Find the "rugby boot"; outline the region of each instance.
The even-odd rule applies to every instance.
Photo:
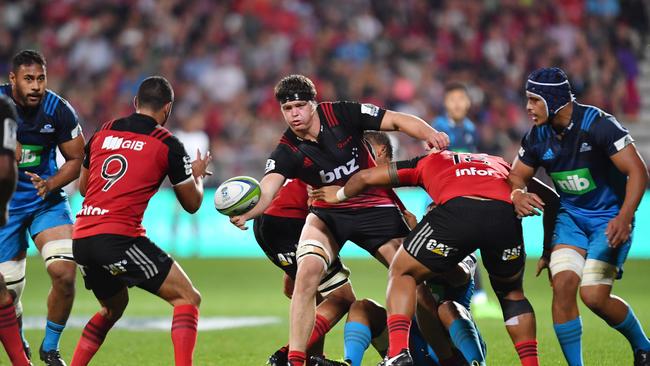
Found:
[[[278,350],[272,355],[268,359],[266,364],[272,366],[286,366],[288,362],[288,348],[286,347],[282,347]]]
[[[634,366],[650,366],[650,351],[638,350],[637,350],[634,355]]]
[[[328,359],[323,356],[311,356],[310,359],[310,365],[313,366],[351,366],[351,362],[348,360],[339,361],[331,360]]]
[[[408,349],[403,349],[400,353],[395,356],[391,358],[386,357],[378,366],[413,366],[415,365],[413,360]]]
[[[67,366],[65,362],[61,357],[59,350],[44,351],[41,343],[39,350],[40,359],[48,366]]]

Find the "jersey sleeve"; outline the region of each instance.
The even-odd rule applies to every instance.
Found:
[[[290,148],[282,143],[280,143],[267,159],[264,174],[276,173],[280,174],[286,178],[296,178],[297,176],[296,169],[297,171],[296,156],[297,152],[293,152]]]
[[[426,156],[422,156],[411,159],[391,163],[396,171],[398,181],[400,186],[417,186],[421,185],[422,181],[421,176],[421,171],[418,167],[418,163]]]
[[[531,167],[537,167],[540,165],[538,156],[533,148],[533,130],[530,130],[522,139],[520,148],[518,152],[518,157],[520,161],[527,165]]]
[[[599,147],[610,156],[615,154],[620,151],[628,145],[634,142],[634,140],[626,129],[612,116],[607,115],[596,120],[592,125],[589,131],[594,141],[594,144]]]
[[[82,134],[82,130],[79,121],[78,115],[72,106],[66,101],[62,100],[57,109],[56,143],[59,144],[66,142],[75,138]]]
[[[386,110],[370,103],[361,104],[361,103],[345,101],[346,102],[337,102],[338,107],[343,115],[345,123],[350,125],[361,133],[366,130],[379,130],[380,128],[381,122],[386,112]]]
[[[182,143],[174,136],[171,136],[164,141],[168,146],[168,175],[172,185],[176,185],[184,182],[192,177],[192,169],[191,158],[187,153]]]
[[[0,153],[15,156],[15,153],[17,142],[16,138],[17,128],[16,122],[12,119],[6,118],[2,121],[0,121],[0,141],[3,143],[0,146]]]

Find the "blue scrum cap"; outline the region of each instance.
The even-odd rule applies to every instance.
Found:
[[[554,67],[543,68],[533,71],[528,77],[526,85],[526,91],[542,99],[545,103],[549,121],[553,118],[559,110],[574,100],[569,81],[565,73],[561,68]]]

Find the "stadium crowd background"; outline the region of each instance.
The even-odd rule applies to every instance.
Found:
[[[523,86],[527,73],[540,66],[556,65],[566,69],[580,102],[601,107],[628,124],[639,120],[641,100],[637,84],[639,67],[648,31],[648,1],[582,0],[553,1],[549,0],[458,1],[392,0],[235,0],[231,1],[185,0],[39,1],[3,1],[0,6],[0,75],[8,75],[10,57],[21,48],[36,48],[48,58],[48,86],[71,102],[82,119],[87,138],[102,122],[132,112],[132,97],[139,82],[150,74],[162,74],[171,81],[177,94],[174,112],[167,128],[189,132],[197,139],[208,139],[215,163],[212,186],[233,175],[261,175],[265,161],[285,127],[273,96],[273,85],[284,75],[303,72],[316,82],[320,100],[357,100],[415,114],[429,121],[443,112],[442,97],[446,81],[462,81],[468,86],[473,104],[470,114],[480,133],[479,151],[513,157],[522,134],[531,126],[525,112]],[[400,142],[399,157],[420,154],[420,145],[404,140]]]

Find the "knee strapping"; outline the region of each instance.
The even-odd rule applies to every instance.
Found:
[[[14,305],[16,312],[16,316],[19,317],[22,313],[22,306],[21,299],[24,288],[26,282],[25,277],[26,259],[14,260],[0,263],[0,272],[4,278],[7,288],[14,298]]]
[[[299,242],[296,252],[296,258],[298,263],[306,256],[310,255],[318,258],[322,261],[324,266],[324,270],[327,271],[331,263],[332,256],[326,248],[324,244],[316,240],[309,239]]]
[[[46,268],[54,262],[63,260],[64,261],[74,261],[72,249],[72,239],[58,239],[60,240],[55,240],[45,243],[41,251],[42,258],[44,259]]]
[[[527,299],[517,300],[499,299],[501,305],[504,321],[506,326],[513,325],[517,325],[519,322],[518,316],[522,315],[529,313],[533,315],[534,311],[530,303]]]
[[[561,248],[551,253],[549,268],[552,276],[554,276],[558,273],[565,271],[570,271],[576,273],[581,279],[583,275],[583,269],[585,266],[585,258],[581,254],[574,250],[569,248]]]
[[[609,263],[603,261],[592,259],[586,259],[584,266],[581,286],[604,285],[612,286],[618,272],[617,267]]]

